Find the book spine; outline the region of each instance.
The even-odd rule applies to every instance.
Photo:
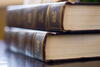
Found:
[[[45,57],[45,39],[47,34],[45,33],[36,33],[36,36],[31,40],[33,40],[32,43],[33,45],[34,43],[33,48],[33,53],[31,54],[34,54],[34,58],[41,59],[39,60],[45,61],[46,60]],[[34,42],[33,43],[33,41],[34,41]]]
[[[54,31],[63,31],[64,30],[63,27],[63,16],[64,12],[65,2],[60,2],[62,3],[53,3],[51,6],[51,3],[48,7],[46,20],[47,24],[47,26],[46,24],[47,28],[46,26],[47,30]]]
[[[46,13],[48,5],[46,4],[43,4],[39,5],[29,6],[23,7],[25,6],[18,6],[15,10],[14,7],[10,6],[12,7],[8,7],[8,16],[7,23],[8,21],[8,26],[15,27],[19,27],[33,29],[39,29],[44,30],[45,28],[45,21]]]
[[[19,6],[16,8],[12,7],[8,7],[8,18],[7,23],[8,21],[8,26],[15,27],[30,28],[28,29],[40,30],[55,31],[62,31],[63,29],[63,18],[62,18],[63,16],[64,6],[66,2],[60,2],[58,3],[54,3],[42,4],[30,6],[29,5],[25,7],[26,6]]]
[[[19,29],[11,28],[9,32],[8,30],[8,33],[5,34],[11,33],[9,34],[11,35],[9,39],[6,39],[6,41],[10,40],[9,43],[10,41],[9,46],[9,48],[11,51],[19,53],[30,57],[33,58],[43,61],[45,61],[45,40],[47,33],[45,32],[41,32],[33,31],[35,32],[30,32],[27,30]]]
[[[18,52],[19,51],[18,46],[19,48],[19,40],[18,35],[19,37],[19,32],[15,31],[11,31],[10,29],[10,36],[9,40],[10,38],[9,45],[9,49],[13,50],[14,52]]]

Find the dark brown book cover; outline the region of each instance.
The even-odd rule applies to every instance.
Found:
[[[22,6],[23,5],[19,6],[14,6],[8,7],[8,11],[7,22],[8,26],[19,27],[32,29],[36,29],[39,30],[37,29],[45,30],[46,22],[45,21],[47,9],[48,5],[47,4],[43,4],[39,5],[40,4],[36,5],[32,5]]]
[[[69,2],[59,2],[55,3],[49,3],[45,4],[29,5],[24,5],[26,6],[22,5],[14,6],[9,6],[7,10],[8,14],[7,22],[8,26],[15,27],[20,27],[30,29],[38,30],[53,31],[65,31],[63,27],[64,27],[63,22],[63,18],[65,6],[66,4],[69,5],[100,5],[100,3],[86,3],[82,2],[84,3],[72,2],[73,3]]]
[[[13,28],[9,29],[9,27],[7,27],[5,28],[9,30],[6,30],[5,34],[6,32],[8,38],[9,35],[9,38],[5,39],[6,43],[10,45],[8,46],[9,48],[10,49],[15,52],[26,55],[27,56],[29,56],[33,58],[38,59],[42,61],[45,61],[45,39],[48,33],[46,32],[32,31],[30,31],[22,29]]]
[[[63,25],[62,20],[63,22],[63,16],[64,10],[65,2],[60,2],[62,3],[58,3],[50,4],[48,7],[48,8],[47,12],[48,10],[46,19],[47,25],[46,24],[47,27],[46,28],[48,29],[46,30],[57,31],[63,31]]]
[[[64,8],[63,8],[66,2],[62,2],[58,3],[53,3],[43,4],[33,5],[21,6],[23,5],[16,6],[12,6],[8,7],[8,11],[6,12],[8,12],[7,21],[8,26],[15,27],[19,27],[32,29],[41,30],[56,31],[60,31],[64,30],[61,28],[63,28],[62,21],[62,16]]]
[[[19,53],[19,54],[22,54],[31,57],[32,58],[38,59],[38,60],[45,61],[45,62],[51,61],[51,60],[66,60],[67,59],[68,61],[69,59],[79,59],[79,58],[87,58],[87,56],[75,57],[74,58],[66,58],[66,59],[63,59],[61,58],[61,59],[58,58],[57,59],[47,59],[47,56],[46,53],[47,53],[46,50],[49,47],[47,46],[47,42],[50,42],[48,41],[49,36],[55,36],[56,35],[59,36],[59,35],[64,35],[64,34],[67,35],[68,34],[69,35],[70,34],[70,36],[73,36],[73,32],[72,33],[70,32],[70,33],[67,33],[67,32],[66,33],[45,32],[45,31],[29,30],[29,29],[23,29],[23,28],[15,28],[15,27],[11,27],[10,29],[8,29],[8,31],[6,31],[6,34],[8,34],[7,37],[10,37],[5,40],[10,45],[8,46],[11,51]],[[98,41],[99,39],[98,38],[100,37],[97,36],[98,38],[97,38],[98,40],[97,41],[95,40],[94,42],[93,39],[92,40],[89,37],[87,37],[89,35],[92,36],[92,33],[93,33],[94,36],[94,33],[95,33],[95,35],[100,34],[100,31],[96,34],[96,32],[92,32],[92,31],[90,32],[91,34],[88,33],[83,33],[82,37],[84,38],[84,36],[83,35],[87,35],[87,36],[85,36],[87,38],[87,40],[90,40],[89,42],[88,41],[83,41],[83,44],[84,42],[88,42],[87,44],[90,43],[90,41],[92,42],[93,41],[93,44],[96,45],[95,42],[97,42],[98,41],[99,44],[99,41]],[[77,33],[76,34],[74,34],[75,36],[74,38],[76,37],[77,38],[78,36],[77,35],[80,35],[80,32]],[[71,40],[71,43],[73,43],[73,41],[75,41],[75,40]],[[66,47],[66,50],[68,48],[70,49],[70,47]],[[100,57],[98,55],[94,57]],[[79,40],[80,38],[78,38],[78,41],[77,42],[79,42]],[[58,41],[60,40],[57,40],[58,43],[59,43]],[[95,37],[92,37],[96,39]],[[49,44],[49,45],[52,45],[52,44]],[[59,44],[56,44],[56,46]],[[91,57],[91,56],[88,56],[88,57]],[[81,37],[81,36],[79,36],[79,37]],[[70,43],[68,45],[70,45]],[[89,47],[90,45],[88,45]],[[99,47],[97,49],[99,49]],[[75,49],[77,49],[76,47]],[[67,44],[64,44],[67,45]],[[82,32],[81,33],[82,34]],[[68,41],[70,41],[68,40]],[[82,40],[81,41],[82,42]],[[55,50],[54,48],[53,48]],[[75,33],[75,32],[74,32]],[[77,37],[76,36],[77,36]],[[59,38],[58,38],[59,39]],[[69,38],[70,39],[70,38]],[[88,38],[89,38],[89,39]],[[76,39],[77,40],[77,39]],[[51,42],[51,41],[50,41]],[[75,44],[75,43],[74,44]],[[77,43],[76,43],[77,44]],[[60,44],[61,45],[61,44]],[[80,45],[80,44],[79,44]],[[73,46],[73,45],[72,45]],[[65,48],[64,48],[65,49]],[[94,50],[95,51],[95,50]]]

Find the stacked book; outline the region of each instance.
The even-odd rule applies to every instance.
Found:
[[[70,3],[72,2],[59,2],[55,3],[49,3],[30,5],[25,5],[9,6],[7,10],[8,15],[7,18],[7,25],[5,28],[5,40],[8,46],[8,48],[14,52],[18,53],[23,54],[30,57],[43,61],[48,62],[46,61],[56,60],[75,59],[81,58],[85,58],[100,57],[100,3],[87,3],[83,2],[83,3],[76,2]]]

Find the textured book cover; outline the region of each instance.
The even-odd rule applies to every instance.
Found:
[[[6,30],[5,33],[10,37],[6,37],[7,39],[6,38],[6,43],[9,44],[8,47],[11,51],[25,55],[30,57],[33,58],[43,61],[47,62],[50,61],[59,60],[63,60],[76,59],[96,57],[100,57],[100,43],[99,45],[100,39],[100,33],[94,34],[95,33],[90,33],[86,34],[86,33],[81,34],[79,33],[75,34],[71,33],[60,33],[50,32],[40,31],[24,29],[20,28],[16,28],[12,27],[12,28]]]
[[[33,5],[23,5],[13,6],[9,6],[7,11],[8,13],[7,22],[8,26],[14,27],[18,27],[30,29],[36,30],[51,31],[66,31],[73,30],[71,31],[76,30],[95,30],[100,29],[99,27],[100,25],[99,23],[100,19],[99,20],[100,14],[100,3],[83,3],[85,2],[81,3],[73,2],[74,3],[68,2],[60,2],[56,3],[49,3]],[[92,23],[89,23],[90,22]]]

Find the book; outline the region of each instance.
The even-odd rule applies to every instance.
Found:
[[[47,62],[49,61],[56,60],[60,60],[81,58],[87,58],[96,57],[100,57],[100,33],[94,34],[95,33],[91,33],[85,34],[87,33],[81,34],[76,33],[78,34],[72,33],[61,33],[49,32],[33,30],[20,28],[12,27],[10,29],[6,29],[9,27],[6,27],[5,30],[6,34],[10,32],[11,33],[9,39],[10,39],[9,43],[10,45],[9,49],[13,51],[14,52],[18,53],[23,54],[32,58],[33,58],[43,61]]]
[[[100,29],[100,22],[99,24],[100,18],[99,20],[100,16],[100,3],[80,3],[74,2],[76,3],[72,2],[74,3],[68,2],[59,2],[57,3],[49,3],[33,5],[23,5],[13,6],[9,6],[7,11],[8,15],[7,19],[8,25],[8,26],[15,27],[19,27],[31,29],[35,30],[52,31],[57,31],[55,32],[62,31],[60,32],[64,31],[67,31],[72,30],[70,31],[81,30],[96,30]]]

